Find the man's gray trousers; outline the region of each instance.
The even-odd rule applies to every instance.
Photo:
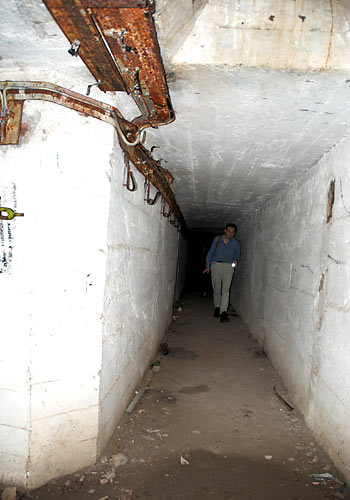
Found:
[[[227,312],[229,302],[230,288],[234,272],[234,268],[233,268],[231,263],[221,262],[215,262],[215,261],[211,263],[210,271],[211,269],[211,275],[214,297],[214,308],[220,307],[220,313]]]

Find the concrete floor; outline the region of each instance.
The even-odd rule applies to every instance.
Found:
[[[17,498],[45,500],[55,499],[80,500],[174,499],[199,500],[209,499],[260,500],[350,499],[350,494],[340,475],[315,441],[298,412],[290,410],[277,396],[273,388],[291,404],[273,368],[238,316],[230,316],[230,322],[224,325],[214,318],[211,298],[194,293],[184,297],[181,311],[175,311],[175,318],[168,332],[167,339],[170,353],[166,356],[159,350],[155,359],[160,361],[160,370],[156,372],[150,370],[144,394],[131,413],[125,416],[100,462],[91,468],[55,481],[29,494],[17,494]],[[333,481],[316,480],[312,474],[332,473]],[[127,463],[118,466],[120,459]]]

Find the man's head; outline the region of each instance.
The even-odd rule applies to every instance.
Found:
[[[225,228],[224,232],[226,240],[227,239],[231,239],[235,236],[237,229],[237,228],[236,224],[232,223],[228,223]]]

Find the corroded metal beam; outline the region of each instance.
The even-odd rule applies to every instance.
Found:
[[[104,91],[125,91],[131,94],[141,112],[141,116],[133,121],[143,128],[149,126],[155,127],[172,122],[175,118],[168,89],[153,18],[154,2],[149,0],[43,0],[45,4],[71,44],[75,44],[75,48],[72,54],[80,56],[99,84],[99,88]]]
[[[5,81],[0,83],[0,94],[2,103],[0,116],[8,115],[7,109],[10,102],[12,101],[39,100],[46,100],[69,108],[79,112],[87,116],[91,116],[111,124],[116,128],[116,117],[127,139],[130,137],[130,141],[134,141],[140,130],[136,125],[124,119],[118,109],[112,106],[83,95],[57,85],[46,82],[27,82]],[[5,143],[0,136],[0,145]],[[7,123],[6,119],[1,122]],[[18,141],[12,143],[17,145]],[[7,133],[7,126],[5,132]]]
[[[126,8],[138,8],[149,9],[153,14],[154,6],[154,2],[150,0],[82,0],[82,3],[85,8],[93,7]]]
[[[2,111],[0,114],[0,145],[18,144],[22,118],[23,102],[19,101],[11,100],[7,103],[6,109],[2,107]]]
[[[79,0],[44,0],[45,5],[72,45],[75,41],[79,42],[79,48],[77,52],[97,81],[103,82],[100,88],[105,91],[110,90],[126,91],[126,87],[111,55],[107,51],[100,34],[97,28],[93,22],[90,15]]]

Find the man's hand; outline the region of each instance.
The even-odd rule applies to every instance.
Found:
[[[203,272],[203,274],[208,274],[210,271],[210,267],[208,266],[206,266]]]

